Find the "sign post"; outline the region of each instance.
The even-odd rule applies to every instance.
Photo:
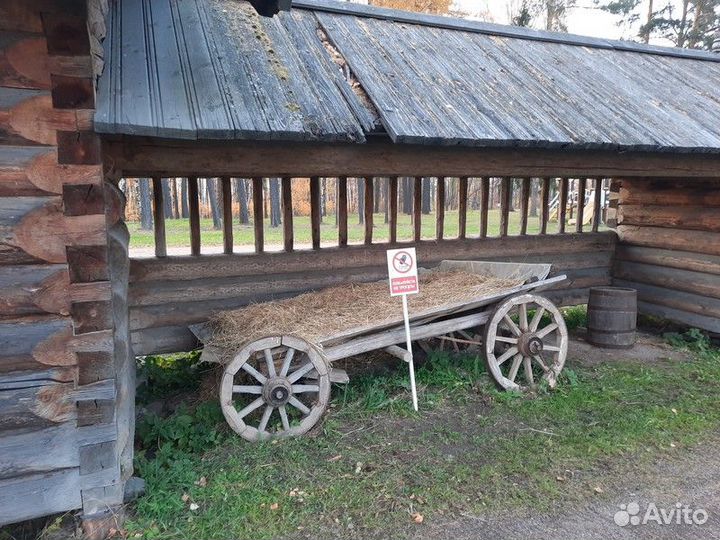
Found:
[[[414,410],[418,412],[418,405],[411,340],[407,296],[409,294],[417,294],[419,290],[419,285],[417,269],[417,261],[415,248],[404,248],[387,250],[387,258],[390,292],[391,296],[402,296],[403,313],[406,338],[406,347],[409,354],[409,369],[413,406]]]

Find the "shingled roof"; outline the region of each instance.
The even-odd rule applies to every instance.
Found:
[[[720,148],[720,55],[702,51],[657,47],[397,11],[326,0],[294,0],[293,10],[269,19],[259,17],[245,2],[234,0],[113,0],[106,43],[106,68],[100,82],[95,128],[99,133],[155,136],[163,138],[364,142],[367,134],[382,133],[394,142],[435,145],[561,147],[718,152]]]

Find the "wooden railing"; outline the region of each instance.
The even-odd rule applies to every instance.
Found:
[[[499,224],[497,237],[511,236],[510,218],[515,198],[520,216],[517,236],[529,235],[529,220],[532,197],[538,210],[537,234],[568,233],[568,220],[575,220],[573,232],[585,233],[588,204],[592,204],[591,231],[598,232],[607,198],[602,195],[609,185],[603,178],[509,178],[461,177],[452,183],[453,206],[457,208],[458,239],[493,236],[489,229],[489,216],[494,209],[490,207],[493,187],[499,187]],[[447,238],[448,177],[428,178],[414,177],[404,184],[412,186],[412,237],[399,240],[398,221],[399,176],[391,177],[365,177],[362,192],[364,200],[363,217],[363,244],[368,245],[379,243],[373,236],[378,227],[374,222],[374,199],[376,195],[376,184],[382,180],[386,210],[389,244],[405,241],[420,242],[422,235],[423,207],[423,186],[425,182],[434,182],[435,232],[431,240],[441,241]],[[233,185],[231,177],[214,178],[220,202],[219,207],[222,217],[223,253],[232,254],[235,248],[233,234]],[[296,250],[294,230],[293,181],[300,181],[289,177],[279,178],[283,247],[284,252]],[[155,256],[167,257],[166,218],[163,179],[152,178]],[[264,177],[250,178],[255,253],[262,253],[266,250],[265,233],[265,200],[263,191]],[[190,177],[186,179],[190,240],[190,255],[201,255],[201,228],[198,177]],[[348,247],[349,190],[347,177],[341,176],[336,179],[335,200],[336,211],[337,247]],[[309,182],[310,228],[311,249],[321,250],[321,177],[313,177],[304,181]],[[479,210],[478,236],[468,235],[470,207]],[[551,212],[556,215],[557,227],[551,227]],[[586,197],[587,189],[593,189],[592,201]],[[475,189],[470,193],[471,182]]]

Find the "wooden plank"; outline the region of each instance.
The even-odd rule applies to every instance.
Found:
[[[558,212],[558,233],[565,233],[566,227],[566,216],[568,196],[568,179],[564,177],[560,179],[560,190]]]
[[[681,269],[624,261],[616,261],[613,267],[613,276],[617,279],[639,282],[657,286],[720,299],[720,281],[716,275]]]
[[[413,237],[415,242],[420,242],[422,235],[421,225],[422,205],[422,177],[414,177],[413,202]]]
[[[315,250],[320,249],[321,241],[321,202],[320,181],[320,177],[312,177],[310,180],[310,195],[311,225],[312,247]]]
[[[600,222],[602,218],[602,204],[603,182],[603,178],[597,178],[595,182],[593,214],[592,231],[596,233],[599,229]]]
[[[616,249],[615,259],[619,261],[627,261],[681,269],[720,275],[720,255],[710,255],[670,249],[663,249],[623,244],[619,244]]]
[[[458,238],[462,239],[466,238],[467,218],[467,207],[468,185],[468,177],[462,177],[459,179],[458,208],[458,228],[459,226]]]
[[[8,524],[43,516],[61,513],[81,507],[79,476],[78,468],[66,468],[49,472],[0,480],[0,525]]]
[[[224,254],[232,254],[234,249],[233,230],[232,199],[232,192],[231,177],[224,177],[220,179],[222,187],[223,231],[223,238]]]
[[[625,244],[681,250],[697,253],[704,253],[712,255],[720,255],[720,233],[705,231],[659,228],[661,227],[619,225],[616,230],[621,241]]]
[[[201,245],[200,224],[198,182],[197,177],[192,176],[187,178],[189,211],[189,217],[191,248],[191,255],[195,256],[200,255]]]
[[[527,234],[527,229],[529,209],[529,204],[531,185],[531,178],[522,178],[521,197],[521,206],[520,210],[521,214],[520,231],[521,236]]]
[[[489,201],[489,196],[490,180],[487,176],[480,179],[481,183],[480,212],[481,212],[480,219],[480,238],[486,238],[488,231]]]
[[[340,247],[346,247],[348,243],[348,216],[347,193],[347,177],[340,177],[338,180],[338,214],[338,242]]]
[[[364,243],[368,245],[372,244],[373,232],[374,189],[374,178],[371,176],[367,176],[364,181],[364,225],[365,229],[364,234]]]
[[[389,241],[391,245],[397,242],[397,224],[398,202],[398,176],[389,177],[389,191],[388,195],[389,211],[388,217],[389,235]]]
[[[621,204],[640,204],[674,206],[689,206],[720,207],[720,179],[689,179],[623,178],[619,193],[619,200]]]
[[[500,229],[499,233],[500,237],[505,237],[508,235],[509,219],[509,211],[511,200],[512,192],[510,188],[511,184],[514,180],[511,178],[501,178],[501,184],[500,195],[501,203],[500,212],[501,210],[500,223]]]
[[[77,445],[77,429],[73,423],[67,422],[62,424],[38,430],[15,432],[5,432],[0,439],[0,479],[24,476],[80,466]]]
[[[253,198],[253,217],[255,244],[255,253],[261,253],[264,251],[264,216],[263,193],[263,177],[253,177],[252,180]]]
[[[444,236],[445,201],[445,188],[446,186],[445,177],[437,177],[436,194],[436,239],[442,240]]]
[[[292,199],[292,177],[283,177],[281,186],[282,194],[282,208],[283,234],[284,250],[287,252],[292,252],[294,248],[293,208]]]
[[[578,185],[577,194],[577,204],[576,229],[576,233],[583,233],[583,227],[585,203],[586,186],[587,178],[579,178],[577,181]]]
[[[155,253],[156,257],[165,257],[167,254],[166,240],[165,223],[164,202],[162,188],[162,179],[159,177],[153,177],[152,181],[153,187],[153,224],[155,247]]]
[[[717,208],[696,206],[680,206],[676,207],[644,204],[638,205],[620,204],[618,210],[618,223],[622,225],[630,225],[647,226],[664,228],[720,232],[720,212]]]
[[[540,230],[540,234],[547,234],[547,227],[549,219],[549,211],[550,189],[550,178],[546,177],[542,179],[541,198],[541,213]]]

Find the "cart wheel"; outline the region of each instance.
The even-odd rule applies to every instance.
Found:
[[[249,441],[255,441],[279,437],[299,436],[307,432],[318,423],[327,408],[330,395],[330,381],[328,365],[322,354],[313,346],[300,338],[289,336],[277,336],[259,339],[245,346],[225,368],[220,389],[220,403],[225,418],[234,431]]]
[[[488,322],[485,329],[484,348],[488,370],[499,386],[507,390],[522,390],[534,386],[538,380],[545,380],[550,387],[554,387],[566,359],[568,344],[568,333],[562,314],[547,298],[534,294],[522,294],[507,299],[498,306]],[[522,384],[516,380],[522,364]],[[545,316],[550,317],[550,322],[543,321]],[[529,320],[529,313],[533,309],[534,313]]]

